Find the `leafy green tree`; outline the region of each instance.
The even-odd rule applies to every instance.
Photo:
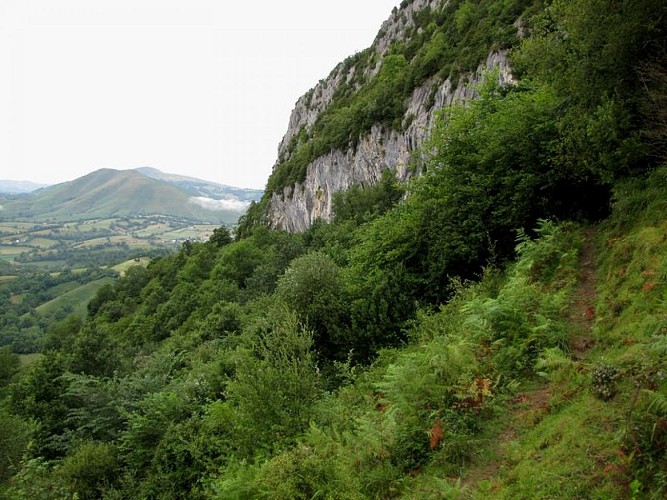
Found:
[[[214,229],[213,234],[210,236],[209,241],[219,247],[225,246],[233,241],[230,231],[225,227],[223,226],[218,228]]]
[[[64,480],[56,474],[54,474],[53,466],[47,462],[44,458],[35,458],[23,461],[20,471],[11,478],[11,484],[5,493],[7,498],[19,500],[32,500],[38,498],[41,500],[60,500],[72,496]]]
[[[33,453],[47,459],[61,457],[68,451],[70,431],[67,426],[66,420],[68,408],[63,398],[67,385],[67,381],[63,377],[67,369],[68,361],[65,355],[57,352],[48,352],[31,366],[29,371],[16,383],[11,385],[10,400],[10,410],[18,416],[35,422],[34,445]]]
[[[565,104],[558,122],[561,138],[557,152],[557,160],[569,168],[572,175],[597,175],[608,181],[630,174],[641,168],[646,154],[639,142],[638,129],[643,124],[637,120],[637,104],[646,98],[642,86],[642,79],[638,73],[648,61],[659,59],[664,52],[664,45],[667,32],[662,3],[656,0],[635,0],[627,2],[616,2],[612,0],[584,0],[564,1],[558,0],[533,20],[533,36],[527,38],[512,58],[519,76],[551,85]]]
[[[337,221],[333,223],[326,222],[321,219],[317,219],[304,234],[304,244],[311,250],[320,251],[330,256],[338,266],[345,267],[349,262],[349,253],[356,241],[355,235],[358,227],[357,223],[352,220],[342,221]]]
[[[4,481],[17,472],[20,468],[22,459],[27,451],[28,444],[30,439],[33,426],[27,421],[15,415],[13,415],[2,405],[0,408],[0,480]]]
[[[249,340],[249,349],[239,351],[235,379],[228,384],[227,391],[230,402],[234,405],[236,414],[235,422],[240,452],[248,458],[255,456],[257,452],[278,449],[293,441],[295,437],[306,429],[313,415],[313,404],[321,394],[321,383],[313,350],[313,335],[300,324],[295,314],[287,314],[270,325],[268,330]]]
[[[198,299],[199,295],[197,287],[192,283],[188,281],[184,281],[177,284],[167,300],[158,306],[155,316],[155,326],[153,332],[153,338],[159,340],[166,338],[170,335],[188,319],[198,306]]]
[[[215,262],[218,250],[218,246],[211,244],[193,244],[192,248],[185,261],[178,271],[178,282],[188,281],[195,284],[207,279]]]
[[[0,347],[0,389],[9,383],[12,378],[17,372],[20,366],[20,358],[17,354],[13,353],[9,345],[4,347]]]
[[[142,266],[136,265],[128,268],[125,272],[124,276],[118,280],[116,287],[116,292],[124,302],[135,301],[140,297],[141,291],[151,279],[151,273]]]
[[[119,348],[118,339],[114,339],[111,327],[105,323],[89,321],[84,325],[74,339],[73,343],[68,350],[71,355],[70,359],[69,368],[72,372],[98,376],[113,376],[114,372],[121,368],[121,357],[122,353]]]
[[[222,248],[214,267],[212,271],[212,278],[218,281],[223,280],[228,280],[234,282],[240,289],[245,288],[247,279],[251,277],[256,268],[264,261],[265,256],[262,250],[251,237]]]
[[[88,313],[92,316],[95,316],[104,303],[108,302],[115,298],[115,292],[113,286],[110,284],[106,284],[100,288],[95,295],[90,301],[87,306]]]
[[[209,439],[199,417],[196,415],[183,422],[170,424],[155,449],[155,453],[146,477],[141,483],[138,493],[140,497],[173,499],[182,498],[207,498],[202,491],[201,478],[208,474],[214,474],[226,457],[221,455],[225,448],[215,449],[207,442]]]
[[[313,332],[315,345],[323,359],[329,360],[345,358],[354,345],[348,326],[349,322],[348,302],[345,284],[339,268],[331,258],[321,252],[312,252],[294,260],[284,274],[278,279],[277,296],[296,312],[301,321]]]
[[[68,383],[61,397],[67,408],[66,424],[72,431],[75,441],[80,442],[94,441],[109,442],[115,440],[126,425],[127,417],[125,407],[133,404],[132,397],[127,396],[127,389],[119,379],[104,378],[88,375],[66,373],[62,378]]]
[[[339,223],[350,220],[360,224],[378,217],[384,213],[398,202],[404,193],[404,188],[397,182],[395,170],[385,169],[378,183],[372,186],[353,186],[346,190],[335,193],[333,199],[333,210],[335,222]]]
[[[202,339],[207,340],[217,338],[221,338],[227,335],[241,332],[242,324],[241,320],[242,318],[243,310],[236,302],[219,302],[214,304],[207,316],[200,323],[198,327]]]
[[[120,448],[124,455],[125,459],[131,468],[138,471],[145,471],[153,460],[156,448],[171,425],[186,420],[190,415],[191,409],[184,397],[171,390],[165,390],[147,395],[136,404],[136,409],[128,417],[128,423],[126,429],[120,434]]]
[[[94,442],[88,442],[83,444],[75,451],[68,456],[57,471],[57,475],[63,479],[72,493],[83,500],[91,500],[101,498],[105,490],[113,486],[118,479],[120,467],[117,457],[117,451],[111,444]]]

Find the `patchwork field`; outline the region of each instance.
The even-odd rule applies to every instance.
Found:
[[[31,222],[6,220],[0,221],[0,347],[9,346],[17,353],[28,353],[42,350],[45,332],[70,315],[86,317],[88,303],[105,284],[111,283],[133,266],[147,266],[151,259],[177,249],[184,241],[206,241],[219,226],[215,224],[204,224],[168,216],[134,216],[65,222]]]
[[[185,241],[206,241],[218,226],[217,224],[203,224],[168,216],[147,216],[125,217],[55,223],[33,223],[21,221],[0,221],[0,259],[14,264],[20,269],[33,268],[45,269],[54,271],[60,268],[89,267],[93,264],[104,266],[112,265],[130,258],[143,257],[155,253],[176,248]],[[4,269],[0,269],[0,276],[16,274]]]

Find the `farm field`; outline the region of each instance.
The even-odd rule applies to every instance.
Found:
[[[133,266],[146,267],[152,259],[177,249],[184,241],[206,241],[218,226],[167,216],[154,215],[62,222],[35,222],[0,220],[0,346],[10,346],[17,354],[37,352],[44,348],[44,335],[51,328],[70,317],[86,318],[88,303],[102,287],[121,277]]]
[[[206,241],[218,226],[217,224],[204,224],[169,216],[154,215],[75,221],[60,223],[48,222],[0,221],[0,259],[20,269],[45,269],[53,271],[78,267],[88,268],[92,265],[111,266],[126,260],[160,254],[176,248],[185,241]],[[0,271],[0,276],[16,274],[3,267]]]

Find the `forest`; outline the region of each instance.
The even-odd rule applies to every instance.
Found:
[[[233,232],[221,226],[206,242],[187,242],[177,252],[153,259],[147,267],[136,266],[91,298],[85,317],[70,316],[46,331],[41,357],[26,364],[6,346],[0,351],[0,495],[9,499],[464,498],[664,498],[667,493],[667,189],[667,7],[659,0],[449,1],[454,29],[482,32],[499,12],[519,17],[523,36],[506,38],[517,83],[500,86],[490,73],[473,101],[445,109],[414,162],[422,173],[403,185],[387,170],[378,185],[337,193],[332,222],[319,221],[301,235],[270,230],[262,224],[262,203],[253,206]],[[429,34],[456,56],[461,34],[435,28]],[[298,178],[297,168],[268,183],[266,189]]]

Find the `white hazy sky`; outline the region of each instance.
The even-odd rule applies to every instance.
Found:
[[[102,167],[122,169],[146,166],[235,186],[264,188],[295,101],[344,58],[369,46],[399,0],[285,0],[281,1],[163,0],[0,0],[0,178],[47,183],[65,182]]]

